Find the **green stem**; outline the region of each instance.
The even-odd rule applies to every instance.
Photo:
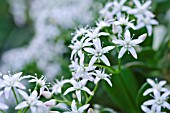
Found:
[[[29,107],[28,107],[24,109],[22,113],[26,113],[28,111]]]
[[[17,104],[19,104],[19,102],[17,96],[13,87],[12,86],[12,91],[13,93]]]
[[[66,100],[61,100],[57,98],[57,97],[53,95],[53,96],[56,100],[57,102],[64,103],[68,103],[66,104],[71,105],[71,102]]]
[[[0,112],[5,113],[6,113],[4,110],[0,109]]]
[[[86,100],[85,104],[88,104],[91,99],[92,99],[93,95],[89,95],[91,96]],[[93,91],[93,93],[94,95],[98,87],[98,83],[97,83]]]

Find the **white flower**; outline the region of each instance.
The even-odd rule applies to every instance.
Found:
[[[80,41],[78,40],[76,40],[73,44],[73,45],[68,46],[72,49],[71,58],[70,59],[72,60],[74,55],[77,53],[78,53],[79,57],[82,53],[83,55],[82,49],[87,46],[91,46],[92,44],[92,43],[88,41],[91,41],[85,38],[87,37],[83,37]]]
[[[113,6],[113,2],[110,2],[106,3],[106,4],[104,8],[99,11],[101,12],[99,12],[102,17],[104,17],[104,19],[112,19],[113,18],[113,14],[112,13],[109,9],[111,9]]]
[[[137,59],[137,55],[135,50],[134,47],[143,42],[145,39],[147,35],[145,34],[142,35],[138,37],[138,39],[131,40],[133,39],[131,39],[131,35],[129,30],[126,30],[124,34],[124,40],[118,39],[113,39],[112,43],[113,42],[115,44],[120,44],[118,45],[123,46],[120,51],[118,57],[119,58],[121,58],[127,50],[128,51],[132,54],[133,57]]]
[[[65,79],[66,80],[61,79],[61,81],[57,80],[55,80],[56,82],[52,87],[52,93],[59,94],[57,93],[62,93],[62,89],[63,85],[70,82],[69,80]]]
[[[56,100],[55,99],[51,99],[51,100],[45,102],[44,105],[48,107],[52,107],[56,105]]]
[[[168,91],[164,93],[161,95],[162,94],[158,91],[154,91],[154,99],[149,100],[143,103],[143,105],[147,105],[146,106],[150,105],[156,109],[156,112],[160,113],[161,111],[162,106],[164,108],[166,108],[170,110],[170,105],[167,101],[168,97],[170,94],[170,92]]]
[[[12,76],[9,72],[9,75],[3,75],[3,78],[4,79],[0,80],[1,84],[0,82],[0,88],[4,88],[3,92],[5,96],[5,98],[8,98],[11,91],[11,88],[14,87],[21,89],[25,89],[25,86],[21,83],[20,82],[23,78],[24,80],[24,77],[20,77],[22,74],[22,72],[18,72],[20,73],[17,73],[13,75]]]
[[[0,109],[8,109],[9,107],[5,104],[0,102]],[[3,93],[3,91],[0,91],[0,97]]]
[[[94,45],[95,49],[91,48],[84,48],[85,51],[93,55],[93,56],[90,61],[89,65],[93,65],[96,61],[97,60],[102,60],[106,65],[110,66],[110,63],[106,56],[104,54],[113,49],[115,47],[113,46],[109,46],[102,48],[101,46],[101,42],[99,38],[97,38],[93,40]]]
[[[129,16],[125,17],[125,15],[122,16],[117,19],[119,20],[114,22],[115,25],[119,25],[126,26],[125,30],[126,29],[129,27],[135,30],[136,29],[133,23],[132,23],[134,20],[129,21]]]
[[[133,0],[134,4],[135,2],[136,8],[130,10],[129,8],[128,12],[129,14],[133,14],[137,16],[135,17],[141,17],[141,15],[150,15],[152,18],[154,16],[148,9],[152,2],[151,0],[147,0],[144,4],[141,4],[139,0]]]
[[[138,29],[142,28],[146,26],[148,33],[149,36],[153,35],[152,34],[152,25],[158,25],[158,21],[154,19],[153,19],[150,17],[149,17],[145,16],[147,17],[142,17],[136,26],[136,29]]]
[[[34,78],[28,81],[29,82],[35,82],[36,84],[36,85],[40,86],[40,96],[46,88],[48,91],[48,87],[46,85],[47,78],[44,76],[42,76],[39,80],[37,77],[29,75],[28,77],[32,78]]]
[[[88,27],[82,28],[84,27],[81,27],[79,28],[75,31],[76,32],[71,34],[74,35],[72,39],[72,43],[77,40],[77,38],[86,34],[87,32],[88,34],[88,30],[87,29]]]
[[[97,28],[101,29],[105,27],[109,27],[111,24],[112,23],[115,21],[113,19],[105,20],[107,19],[103,20],[98,20],[100,21],[96,22]]]
[[[36,107],[40,106],[44,106],[43,102],[38,100],[39,99],[37,91],[35,89],[30,95],[29,97],[28,94],[21,90],[18,90],[19,94],[23,95],[21,96],[26,100],[18,104],[15,108],[17,110],[18,109],[27,108],[25,107],[30,107],[32,113],[36,113],[37,108]]]
[[[119,38],[122,33],[122,27],[119,25],[112,24],[112,30],[113,34],[118,34]]]
[[[79,102],[81,102],[81,90],[82,90],[86,92],[90,95],[94,95],[93,94],[86,86],[85,87],[87,80],[75,81],[77,80],[71,79],[70,82],[73,86],[73,87],[68,88],[64,93],[63,95],[65,95],[69,93],[69,92],[76,91],[76,95]]]
[[[71,65],[73,73],[72,74],[75,79],[77,79],[81,78],[86,79],[92,81],[95,79],[92,77],[93,72],[92,74],[91,70],[92,72],[96,67],[97,66],[88,65],[87,68],[84,64],[84,54],[83,54],[80,56],[81,60],[80,58],[79,63],[78,65],[76,60],[76,64],[75,62],[72,66]]]
[[[95,70],[96,73],[94,74],[96,77],[94,81],[95,85],[96,84],[102,79],[106,81],[107,81],[107,82],[112,88],[112,84],[109,78],[110,78],[110,75],[106,74],[105,75],[105,70]]]
[[[92,40],[101,36],[107,36],[111,34],[104,32],[100,32],[100,28],[101,30],[100,26],[98,29],[98,27],[94,29],[90,29],[88,33],[87,32],[86,37],[87,37],[91,38],[89,39]]]
[[[145,96],[149,94],[150,93],[154,92],[156,90],[160,92],[164,92],[168,91],[168,89],[163,87],[166,83],[166,81],[160,81],[159,84],[156,78],[156,82],[151,79],[147,79],[147,81],[152,87],[153,88],[149,88],[142,94]]]
[[[151,109],[150,109],[144,105],[142,105],[141,108],[145,113],[167,113],[165,112],[156,112],[156,110],[152,105]]]
[[[73,100],[71,106],[71,111],[63,112],[66,113],[83,113],[85,109],[86,110],[89,106],[91,104],[86,104],[82,106],[79,108],[77,108],[76,102],[77,101]]]

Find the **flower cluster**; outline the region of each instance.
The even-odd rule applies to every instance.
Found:
[[[100,11],[101,17],[96,23],[96,27],[90,27],[88,26],[79,28],[72,34],[73,36],[70,46],[69,46],[72,50],[70,59],[71,61],[70,69],[72,75],[70,79],[65,79],[57,80],[52,84],[46,83],[47,78],[43,76],[39,78],[37,76],[33,76],[29,75],[23,78],[31,79],[27,83],[35,83],[35,87],[34,90],[30,91],[30,96],[24,91],[25,87],[21,85],[18,86],[23,77],[18,76],[16,81],[14,74],[9,80],[9,76],[4,75],[2,81],[8,80],[7,81],[7,85],[5,85],[6,82],[1,82],[2,84],[0,88],[5,91],[1,92],[8,96],[6,93],[10,93],[9,92],[12,86],[13,91],[16,87],[18,92],[23,98],[25,100],[22,102],[17,102],[16,110],[20,110],[27,111],[29,107],[33,113],[36,113],[38,108],[41,107],[48,108],[52,113],[57,113],[60,111],[51,111],[51,107],[68,108],[63,111],[65,113],[82,113],[88,109],[88,113],[93,113],[94,111],[90,108],[89,110],[88,107],[90,106],[89,102],[95,94],[98,87],[99,82],[103,81],[112,87],[111,74],[109,74],[105,68],[113,65],[111,58],[108,54],[112,51],[118,51],[118,59],[122,58],[126,52],[131,53],[132,56],[137,59],[137,53],[135,48],[146,39],[147,35],[148,34],[144,33],[139,36],[131,35],[131,32],[143,27],[147,27],[149,37],[152,33],[152,25],[156,25],[157,21],[153,19],[154,15],[149,9],[151,1],[147,1],[146,3],[142,4],[137,0],[132,1],[137,7],[127,6],[127,0],[120,0],[119,2],[116,0],[115,1],[107,3],[105,7]],[[144,103],[141,108],[145,111],[149,110],[148,105],[153,105],[152,110],[156,110],[160,112],[162,107],[169,108],[169,104],[165,101],[170,92],[165,88],[161,88],[166,82],[160,82],[160,84],[155,83],[152,80],[148,79],[148,83],[149,83],[154,87],[149,89],[143,94],[146,95],[153,92],[155,99]],[[120,70],[118,65],[118,71],[114,72],[117,74],[120,74],[121,68]],[[41,101],[41,97],[45,97],[48,101]],[[51,16],[57,16],[54,11]],[[3,108],[7,108],[7,106],[3,104]],[[14,93],[16,98],[17,101],[16,93]],[[38,12],[35,12],[35,16]],[[146,18],[151,20],[145,20]],[[137,23],[137,25],[134,24]]]
[[[155,81],[151,79],[147,79],[147,83],[152,87],[148,89],[142,94],[145,96],[149,94],[154,98],[146,101],[145,101],[141,107],[144,112],[147,113],[153,112],[154,113],[166,113],[161,110],[164,108],[166,108],[170,110],[170,105],[167,101],[170,95],[170,91],[166,88],[164,86],[166,83],[166,81],[162,81],[158,82],[157,78]]]

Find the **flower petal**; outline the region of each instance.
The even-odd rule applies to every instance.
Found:
[[[136,39],[135,39],[131,41],[132,45],[134,46],[143,42],[145,39],[147,35],[146,33],[144,34],[138,37],[140,38]]]
[[[110,79],[106,78],[103,79],[106,80],[108,84],[112,87],[112,83],[111,83]]]
[[[78,113],[83,113],[85,109],[86,110],[90,105],[91,104],[87,104],[85,105],[84,105],[78,109]]]
[[[122,47],[119,53],[118,58],[120,59],[124,54],[127,50],[125,47]]]
[[[74,100],[73,100],[71,105],[71,109],[77,111],[76,101]]]
[[[29,106],[26,101],[24,101],[22,102],[15,107],[15,109],[21,109]]]
[[[130,41],[131,39],[131,35],[129,30],[127,29],[124,34],[124,37],[126,41]]]
[[[76,95],[79,102],[81,102],[81,90],[76,90]]]
[[[69,93],[70,92],[74,91],[76,89],[73,87],[71,87],[69,88],[65,91],[63,95],[65,95]]]
[[[88,94],[93,95],[93,93],[86,87],[84,87],[80,90],[86,91]]]
[[[5,98],[8,99],[9,98],[9,94],[11,90],[11,87],[5,87],[4,90]]]
[[[19,94],[22,95],[22,96],[26,101],[28,97],[28,94],[27,93],[23,91],[18,89]]]
[[[110,66],[110,62],[109,61],[105,55],[103,55],[99,58],[108,66]]]
[[[2,103],[0,103],[0,109],[7,109],[10,108],[6,105]]]
[[[89,64],[89,66],[91,66],[96,62],[97,58],[96,56],[93,56],[90,61]]]
[[[94,54],[95,52],[96,51],[92,48],[84,48],[85,51],[89,53]]]
[[[114,48],[116,46],[109,46],[105,47],[101,50],[103,50],[103,53],[106,53]]]
[[[152,26],[151,25],[147,25],[146,27],[148,32],[148,35],[151,36],[152,34]]]
[[[132,47],[130,48],[128,48],[128,49],[134,58],[137,59],[137,57],[136,50]]]

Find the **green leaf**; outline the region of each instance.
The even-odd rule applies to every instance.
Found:
[[[122,70],[121,74],[113,76],[112,77],[111,82],[112,80],[113,86],[114,87],[108,87],[108,85],[105,85],[105,88],[112,101],[113,104],[119,108],[125,113],[141,113],[137,107],[136,102],[136,98],[138,90],[138,86],[137,82],[135,78],[131,72],[130,70],[126,69],[122,69]]]

